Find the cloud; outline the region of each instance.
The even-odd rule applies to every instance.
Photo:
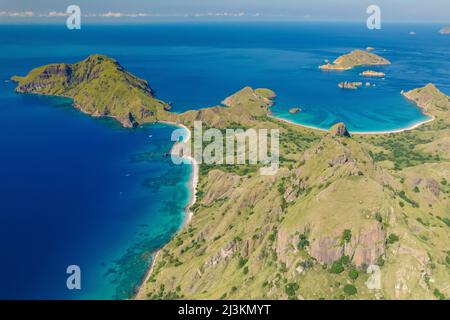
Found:
[[[59,12],[51,11],[53,12],[49,12],[47,16],[50,17],[64,17],[68,15],[67,13],[63,12]]]
[[[140,17],[144,17],[155,16],[149,13],[128,13],[114,12],[108,11],[110,12],[99,14],[98,16],[102,17],[111,18],[129,17],[133,18]]]
[[[5,17],[33,17],[34,15],[35,14],[31,11],[15,12],[0,11],[0,16]]]
[[[204,13],[182,14],[165,14],[151,13],[141,12],[133,13],[115,12],[109,11],[104,13],[88,13],[82,14],[83,17],[90,18],[98,17],[101,18],[134,18],[157,17],[226,17],[243,17],[247,16],[256,17],[262,16],[258,13],[248,14],[244,12],[212,12]],[[35,13],[31,11],[15,12],[0,11],[0,17],[26,18],[30,18],[34,17],[39,18],[56,18],[67,17],[69,13],[63,12],[52,11],[47,13]]]
[[[226,12],[220,12],[214,13],[211,12],[207,13],[197,13],[192,16],[199,17],[243,17],[249,15],[243,12],[234,13]],[[259,16],[259,14],[253,14],[250,16]]]

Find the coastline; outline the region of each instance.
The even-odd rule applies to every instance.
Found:
[[[413,130],[425,124],[433,121],[436,119],[433,115],[423,112],[423,108],[422,111],[423,114],[429,118],[424,120],[413,124],[405,128],[389,130],[381,131],[365,131],[361,132],[357,131],[349,131],[350,134],[359,135],[380,135],[398,133],[409,131]],[[272,115],[268,115],[270,118],[284,122],[289,124],[298,126],[313,130],[321,131],[324,132],[328,132],[328,130],[317,127],[302,124],[298,123],[282,118]]]
[[[183,155],[183,158],[187,160],[191,163],[192,169],[191,174],[189,180],[190,198],[188,203],[185,208],[185,218],[183,223],[177,233],[184,229],[190,222],[194,213],[190,209],[195,203],[197,199],[196,197],[198,181],[199,181],[199,165],[196,161],[192,156],[187,156]],[[135,294],[131,299],[140,300],[145,299],[144,287],[147,282],[151,276],[155,263],[162,248],[152,253],[152,261]],[[164,123],[180,127],[186,130],[188,135],[185,137],[181,143],[189,143],[191,139],[192,135],[191,131],[189,128],[182,124],[166,121],[158,121],[158,123]],[[173,146],[171,150],[172,152]]]

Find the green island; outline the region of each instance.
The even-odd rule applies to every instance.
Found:
[[[328,62],[324,65],[319,66],[320,69],[325,70],[349,70],[355,67],[362,66],[372,66],[387,65],[391,64],[390,61],[376,54],[372,53],[367,50],[362,50],[358,49],[350,52],[337,58],[332,64]]]
[[[152,90],[146,81],[138,78],[123,69],[121,65],[113,59],[102,55],[95,54],[78,63],[72,64],[53,64],[40,67],[33,70],[25,77],[14,76],[11,80],[17,82],[16,91],[20,93],[30,93],[47,95],[68,97],[73,99],[75,107],[85,113],[95,116],[107,116],[115,118],[125,127],[132,127],[142,123],[154,121],[166,110],[170,109],[169,105],[153,97]]]
[[[220,129],[231,128],[276,128],[280,130],[280,168],[274,176],[263,176],[258,173],[259,165],[200,165],[195,203],[190,206],[191,216],[184,227],[158,253],[149,272],[136,295],[136,299],[446,299],[450,297],[450,250],[448,243],[450,236],[450,99],[432,84],[402,94],[431,118],[427,122],[399,132],[380,134],[350,134],[343,123],[336,124],[327,132],[289,123],[270,116],[270,109],[275,93],[270,90],[246,87],[223,101],[222,105],[178,114],[168,111],[168,105],[154,98],[147,83],[125,71],[117,62],[104,56],[95,55],[75,65],[51,65],[34,69],[27,77],[14,77],[18,92],[72,97],[76,107],[94,116],[112,116],[128,127],[140,123],[164,121],[180,124],[192,129],[194,121],[201,120],[206,126]],[[374,264],[381,270],[381,287],[369,289],[367,283],[373,279],[366,269]],[[359,62],[343,62],[337,64],[347,68]]]

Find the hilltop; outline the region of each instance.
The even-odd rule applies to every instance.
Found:
[[[17,83],[16,91],[20,93],[29,93],[69,97],[73,99],[75,107],[85,113],[95,116],[107,116],[115,118],[125,127],[131,127],[139,124],[156,120],[169,106],[165,103],[153,97],[152,90],[146,81],[139,78],[126,71],[116,60],[103,55],[95,54],[80,62],[73,64],[52,64],[36,68],[23,77],[15,76],[10,78]]]
[[[389,65],[390,61],[380,56],[370,52],[362,50],[357,49],[347,54],[341,56],[336,59],[332,64],[328,63],[319,67],[320,69],[327,70],[349,70],[355,67],[360,66],[368,66]]]

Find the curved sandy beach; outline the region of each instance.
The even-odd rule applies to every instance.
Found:
[[[193,204],[195,204],[196,200],[197,187],[199,178],[199,165],[193,157],[189,156],[183,155],[183,158],[190,162],[192,167],[192,170],[189,181],[190,199],[188,203],[185,208],[185,219],[183,224],[180,228],[178,232],[182,230],[185,226],[189,224],[192,218],[193,213],[190,209]],[[133,299],[145,299],[145,294],[143,290],[143,286],[147,283],[150,277],[154,267],[156,261],[160,251],[159,249],[152,254],[152,261],[150,266]],[[182,124],[165,121],[159,121],[160,123],[164,123],[176,126],[181,127],[187,131],[187,135],[181,143],[189,144],[192,136],[191,130],[189,128]],[[174,146],[177,144],[176,142]],[[171,150],[172,152],[173,146]]]
[[[425,115],[429,117],[429,118],[423,121],[418,122],[408,127],[404,128],[391,130],[381,131],[367,131],[362,132],[354,131],[350,131],[349,130],[350,134],[363,135],[379,135],[384,134],[401,133],[401,132],[413,130],[419,127],[424,124],[431,122],[435,120],[435,116],[425,113],[424,112]],[[324,132],[328,132],[328,130],[312,126],[302,124],[298,123],[271,115],[269,115],[270,118],[294,125],[306,128],[313,130],[316,130]]]

